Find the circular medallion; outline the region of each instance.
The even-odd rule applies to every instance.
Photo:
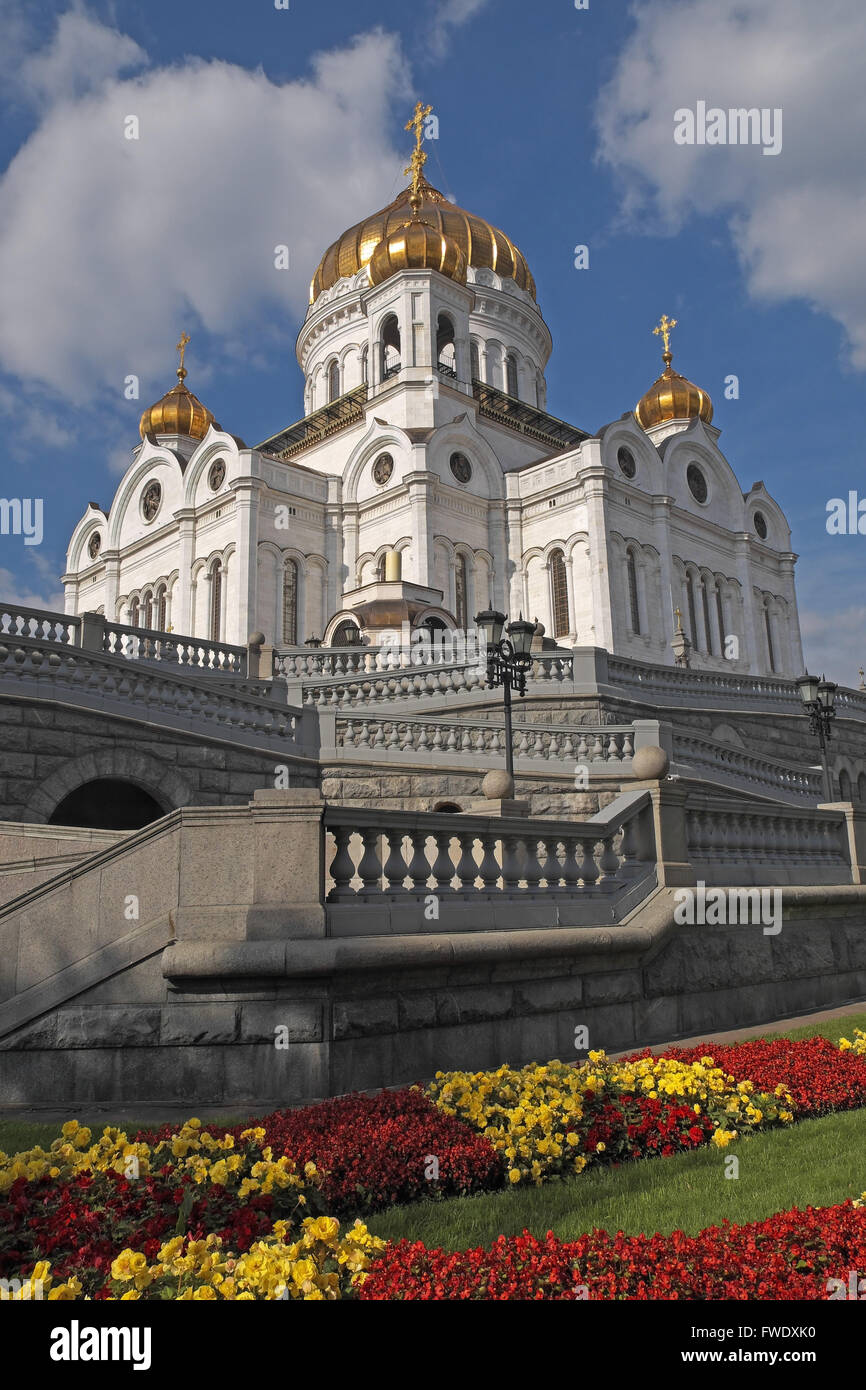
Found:
[[[761,512],[754,513],[754,526],[756,533],[761,540],[766,540],[768,532],[767,522],[764,516]]]
[[[376,459],[373,466],[373,477],[376,484],[380,486],[386,485],[390,479],[393,473],[393,461],[392,456],[386,452],[379,455]]]
[[[617,458],[618,464],[622,472],[627,478],[632,479],[635,477],[637,469],[636,461],[632,452],[627,446],[622,446],[618,449]]]
[[[142,495],[141,510],[145,521],[150,522],[155,518],[161,508],[162,492],[160,483],[154,479],[146,485]]]
[[[708,488],[704,473],[697,464],[692,463],[688,466],[686,478],[689,488],[695,500],[702,504],[707,502]]]
[[[225,480],[226,472],[226,467],[223,459],[216,459],[210,468],[208,478],[209,487],[215,492],[219,490]]]
[[[97,531],[91,535],[88,544],[88,551],[90,558],[95,559],[100,552],[101,546],[101,534]]]
[[[469,483],[472,475],[472,467],[470,461],[463,453],[455,452],[450,459],[450,468],[454,477],[460,484],[465,485]]]

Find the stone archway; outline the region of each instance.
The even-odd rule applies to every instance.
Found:
[[[114,747],[99,750],[67,761],[51,772],[34,792],[27,804],[27,819],[39,823],[48,823],[66,798],[87,784],[103,780],[131,784],[150,796],[165,813],[182,806],[191,804],[193,797],[192,788],[172,767],[153,756],[130,748]]]

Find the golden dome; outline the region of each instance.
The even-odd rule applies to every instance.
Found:
[[[665,370],[638,402],[634,414],[641,427],[646,430],[665,422],[674,420],[699,418],[709,425],[713,418],[713,405],[708,393],[672,369],[673,356],[670,350],[670,330],[677,325],[664,315],[660,324],[653,332],[663,336],[665,348],[663,355]]]
[[[454,205],[422,176],[418,182],[420,195],[419,218],[444,239],[453,240],[468,266],[490,268],[501,276],[512,279],[535,298],[535,282],[523,255],[504,233],[484,220]],[[374,251],[395,233],[401,233],[411,214],[410,198],[413,186],[411,182],[391,204],[343,233],[326,251],[311,282],[310,303],[344,276],[352,276],[371,261]],[[391,273],[405,266],[395,265]]]
[[[189,339],[184,333],[177,346],[180,353],[180,365],[177,370],[178,384],[153,405],[144,411],[140,420],[140,434],[143,440],[147,435],[173,434],[182,435],[197,439],[203,438],[212,423],[217,430],[221,428],[212,414],[183,383],[187,373],[183,364],[185,347]]]
[[[407,269],[433,269],[461,284],[466,284],[467,274],[466,258],[455,240],[418,218],[413,218],[380,242],[369,259],[367,269],[371,286],[379,285],[399,271]]]

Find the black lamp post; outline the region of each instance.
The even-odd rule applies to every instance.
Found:
[[[482,634],[486,645],[488,686],[492,688],[502,685],[504,693],[506,756],[506,767],[513,784],[514,771],[513,766],[511,695],[514,689],[522,698],[526,692],[526,677],[532,663],[530,651],[536,625],[521,618],[505,627],[506,615],[493,610],[487,610],[475,616],[475,622]],[[507,638],[502,637],[504,629],[508,634]]]
[[[835,700],[837,685],[824,679],[823,674],[820,680],[808,674],[804,674],[797,681],[802,701],[810,719],[810,732],[819,738],[824,784],[825,798],[827,802],[833,802],[833,789],[827,754],[831,733],[832,721],[835,717]]]

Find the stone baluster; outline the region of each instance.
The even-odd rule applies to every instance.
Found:
[[[614,836],[608,836],[602,841],[603,849],[599,861],[599,867],[601,871],[601,877],[599,881],[599,887],[603,890],[608,892],[615,891],[620,885],[620,859],[614,847]]]
[[[607,760],[612,761],[617,761],[621,760],[621,750],[615,734],[611,732],[607,746]]]
[[[451,885],[455,872],[450,852],[450,846],[452,835],[450,828],[432,831],[437,851],[432,868],[432,873],[436,883],[435,892],[441,897],[455,892]]]
[[[404,831],[390,827],[385,831],[388,840],[389,852],[384,868],[384,875],[386,882],[386,892],[392,897],[408,896],[408,891],[403,884],[408,873],[408,869],[403,851]]]
[[[384,723],[381,721],[377,721],[375,725],[376,732],[373,741],[373,747],[382,747],[385,743]]]
[[[495,853],[495,847],[499,839],[495,832],[487,831],[482,833],[480,837],[483,853],[481,863],[477,873],[481,877],[485,892],[489,896],[496,890],[500,875],[500,866]]]
[[[596,732],[593,741],[591,753],[591,761],[602,761],[604,757],[604,749],[602,740],[600,733]]]
[[[626,731],[622,737],[622,759],[625,761],[632,759],[634,754],[633,736],[630,731]]]
[[[579,842],[582,857],[579,866],[579,875],[585,889],[592,889],[599,877],[599,871],[594,857],[595,841],[591,839],[581,838]]]
[[[389,728],[389,734],[386,747],[391,748],[398,747],[398,726],[395,722],[391,722]]]
[[[334,885],[328,895],[328,902],[339,902],[354,901],[357,895],[351,886],[355,871],[349,849],[352,832],[347,826],[332,827],[335,844],[335,856],[330,868],[330,872]]]
[[[408,874],[412,882],[411,892],[420,897],[426,895],[428,891],[428,882],[430,875],[430,867],[426,852],[427,831],[422,829],[414,828],[409,833],[412,841],[413,851],[408,867]]]
[[[578,891],[581,877],[579,864],[576,856],[577,848],[580,843],[577,837],[568,836],[563,840],[564,856],[561,866],[561,874],[563,881],[563,891],[571,893]]]
[[[583,763],[587,761],[588,757],[588,744],[584,733],[580,732],[577,750],[577,761]]]
[[[519,847],[522,842],[519,835],[505,832],[502,837],[503,857],[502,870],[503,888],[504,894],[514,897],[520,892],[521,868]]]
[[[474,856],[475,833],[471,831],[460,831],[457,836],[461,849],[461,854],[456,871],[458,882],[457,892],[467,899],[473,899],[476,895],[475,883],[478,872]]]
[[[543,874],[543,864],[539,854],[539,847],[541,843],[534,834],[530,834],[525,841],[525,859],[523,876],[526,881],[526,890],[530,895],[537,896],[541,894],[540,883]]]
[[[368,901],[373,901],[379,897],[381,890],[382,869],[380,845],[381,831],[372,827],[366,827],[361,832],[364,851],[357,872],[362,881],[361,896]]]
[[[558,855],[558,849],[560,841],[558,836],[553,835],[545,838],[540,842],[544,845],[543,875],[546,885],[545,892],[558,890],[562,873],[561,867]]]

